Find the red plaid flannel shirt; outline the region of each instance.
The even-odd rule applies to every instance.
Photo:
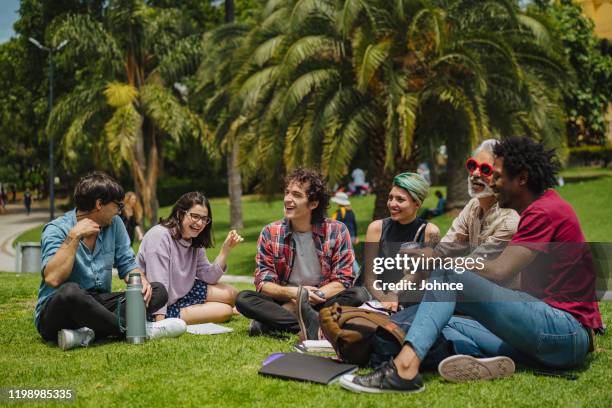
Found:
[[[340,282],[347,288],[353,284],[354,277],[352,268],[354,260],[354,254],[348,229],[343,223],[326,218],[320,223],[313,225],[313,238],[321,266],[321,277],[319,287],[334,281]],[[296,246],[295,242],[292,238],[292,234],[288,220],[284,219],[267,225],[263,228],[258,241],[258,248],[256,258],[255,280],[256,290],[260,291],[265,282],[272,282],[283,286],[287,284],[292,270]]]

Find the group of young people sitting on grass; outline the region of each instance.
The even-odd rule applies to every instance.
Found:
[[[356,392],[412,392],[424,389],[420,371],[436,368],[445,379],[455,382],[511,376],[516,365],[567,370],[581,365],[593,348],[593,334],[603,326],[594,293],[595,277],[585,251],[552,248],[557,244],[584,245],[585,239],[573,208],[554,191],[558,166],[554,152],[527,138],[509,138],[501,141],[489,140],[480,145],[466,163],[468,191],[471,198],[442,239],[438,227],[416,215],[429,191],[428,182],[416,173],[401,173],[394,178],[387,202],[389,217],[371,222],[366,233],[366,261],[358,280],[353,269],[355,257],[346,225],[325,217],[330,197],[325,181],[317,172],[298,168],[285,179],[284,218],[264,227],[257,242],[255,290],[240,291],[218,281],[226,271],[229,253],[244,240],[235,230],[229,232],[216,259],[211,264],[204,249],[213,246],[213,217],[208,199],[198,191],[185,194],[175,203],[169,216],[146,233],[137,255],[133,252],[127,232],[120,218],[124,193],[119,183],[99,171],[82,178],[73,192],[76,208],[44,226],[42,237],[42,280],[35,312],[35,324],[44,341],[55,341],[64,349],[87,345],[96,338],[125,338],[125,293],[111,291],[112,267],[123,280],[131,272],[140,272],[148,320],[147,335],[149,339],[180,336],[189,324],[226,321],[237,312],[250,319],[249,336],[300,332],[303,339],[321,339],[318,311],[333,304],[359,306],[376,298],[407,335],[401,345],[378,332],[373,339],[370,363],[374,370],[367,375],[342,377],[341,386]],[[425,271],[426,282],[460,283],[462,289],[425,290],[419,299],[399,293],[376,290],[372,280],[379,278],[393,282],[406,278],[406,271],[390,269],[381,276],[372,273],[368,253],[391,259],[398,254],[441,259],[477,258],[483,260],[475,270],[441,268]]]

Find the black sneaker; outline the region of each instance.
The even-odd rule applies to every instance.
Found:
[[[286,334],[278,330],[271,328],[260,322],[256,320],[251,320],[248,331],[249,336],[266,336],[281,339],[285,339],[289,337]]]
[[[319,340],[319,330],[320,326],[318,313],[309,303],[309,290],[300,286],[298,289],[297,300],[297,313],[299,326],[304,340]]]
[[[271,330],[266,326],[262,323],[256,320],[251,320],[248,332],[249,336],[262,336],[268,334]]]
[[[406,380],[400,377],[396,367],[392,359],[386,362],[379,368],[369,374],[361,376],[349,375],[342,376],[340,380],[340,385],[344,388],[354,392],[378,393],[395,392],[419,392],[425,389],[420,373],[410,380]]]

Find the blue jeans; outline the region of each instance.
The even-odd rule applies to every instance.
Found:
[[[504,288],[470,271],[459,274],[451,270],[435,270],[430,277],[429,282],[463,283],[463,290],[427,291],[418,307],[405,339],[411,346],[421,361],[425,361],[427,354],[439,340],[440,334],[446,340],[451,342],[455,353],[484,357],[503,355],[512,358],[520,364],[542,366],[558,369],[571,368],[583,363],[589,348],[589,336],[586,329],[569,313],[552,307],[528,294]],[[471,317],[475,320],[452,316],[455,310]],[[487,301],[483,301],[483,294],[487,294]]]

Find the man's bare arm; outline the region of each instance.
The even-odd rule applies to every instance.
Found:
[[[69,277],[73,267],[75,258],[79,245],[80,239],[100,232],[100,226],[92,220],[85,218],[78,222],[69,232],[63,243],[58,250],[49,261],[45,267],[43,273],[45,283],[51,287],[56,288],[60,286]]]
[[[298,288],[294,287],[282,286],[272,282],[265,282],[261,288],[261,293],[271,297],[276,300],[283,302],[286,302],[297,299],[297,294]]]
[[[539,252],[522,246],[512,245],[506,247],[500,256],[494,260],[489,261],[484,263],[484,268],[481,270],[475,270],[478,274],[492,281],[501,282],[505,281],[513,277],[520,272],[532,262],[533,262]]]

